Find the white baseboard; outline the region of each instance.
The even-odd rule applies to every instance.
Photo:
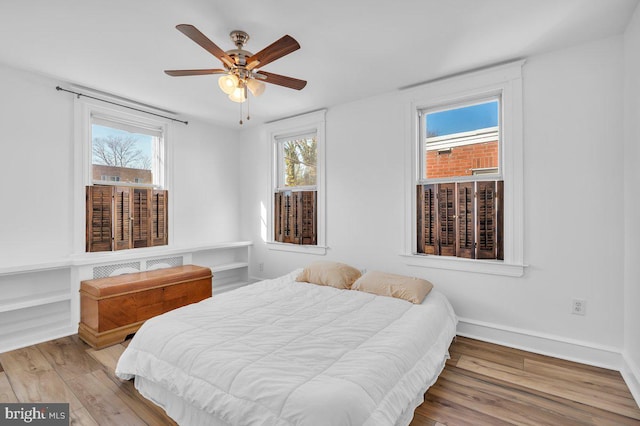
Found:
[[[623,367],[620,371],[638,406],[640,406],[640,369],[627,354],[623,352]]]
[[[591,343],[549,334],[541,333],[463,318],[459,318],[457,333],[459,335],[531,352],[594,366],[621,371],[624,363],[621,349],[602,345],[596,345]]]

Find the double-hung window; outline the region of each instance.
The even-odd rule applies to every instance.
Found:
[[[413,265],[465,271],[517,276],[523,275],[523,153],[522,112],[522,61],[435,81],[403,91],[408,107],[407,123],[412,129],[408,142],[411,167],[407,167],[407,202],[405,252],[409,264]]]
[[[271,179],[269,234],[268,242],[271,249],[293,251],[316,254],[325,254],[324,219],[324,141],[325,111],[319,111],[275,122],[270,124],[270,138],[272,150]]]
[[[423,109],[419,111],[420,123],[420,176],[416,187],[417,198],[416,253],[477,259],[503,259],[503,183],[500,164],[500,121],[501,101],[498,95],[482,99],[475,99],[453,105]]]
[[[82,152],[82,183],[85,188],[85,232],[84,245],[87,252],[107,251],[167,245],[169,229],[169,200],[166,179],[166,142],[168,122],[122,108],[118,108],[83,99],[79,102],[77,111],[79,138],[78,153]]]
[[[278,183],[274,195],[274,215],[275,219],[274,228],[274,240],[278,242],[305,245],[317,245],[317,136],[314,132],[276,138],[277,149],[278,173],[277,177]]]

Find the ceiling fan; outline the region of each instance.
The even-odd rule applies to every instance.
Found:
[[[177,29],[221,61],[224,69],[216,69],[165,70],[165,73],[171,76],[184,76],[218,74],[224,74],[219,79],[219,85],[222,91],[226,93],[232,101],[241,103],[247,100],[248,90],[255,96],[262,94],[265,89],[264,83],[270,83],[293,89],[300,90],[306,86],[307,81],[259,70],[260,68],[300,48],[299,43],[289,35],[284,36],[255,54],[243,49],[249,39],[249,35],[245,31],[235,30],[230,33],[230,37],[237,48],[225,52],[196,28],[188,24],[181,24],[176,26]]]

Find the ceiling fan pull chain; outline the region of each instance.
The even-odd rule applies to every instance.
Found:
[[[247,108],[247,115],[246,119],[249,120],[250,120],[250,110],[249,97],[247,92],[246,94]],[[245,91],[246,92],[246,88]]]
[[[243,124],[242,115],[242,103],[239,103],[240,109],[240,117],[239,124],[241,125]]]

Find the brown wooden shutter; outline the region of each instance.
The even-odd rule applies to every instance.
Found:
[[[150,206],[151,190],[146,188],[133,188],[133,206],[132,210],[133,224],[132,230],[133,246],[135,248],[148,247],[151,245],[151,211]]]
[[[437,242],[437,217],[435,185],[418,185],[417,190],[417,253],[438,254],[439,252]]]
[[[498,212],[502,210],[497,200],[503,198],[497,194],[502,193],[502,181],[498,182],[494,181],[482,181],[477,183],[477,214],[478,240],[477,257],[480,259],[503,259],[502,236],[502,214],[500,214],[500,221]]]
[[[302,206],[300,192],[292,192],[290,195],[289,221],[290,231],[288,240],[285,242],[296,244],[301,244],[301,238],[302,212]]]
[[[274,241],[293,244],[317,245],[317,191],[285,191],[274,193]]]
[[[86,186],[86,252],[112,251],[112,226],[113,210],[112,206],[113,200],[113,192],[114,188],[110,186]]]
[[[115,214],[114,221],[114,250],[128,249],[132,247],[132,236],[131,232],[132,220],[131,203],[132,191],[130,187],[116,187],[114,192],[115,196],[114,209]]]
[[[299,233],[299,243],[305,245],[317,245],[317,191],[300,191],[298,197],[298,203],[299,207],[298,211]]]
[[[504,181],[497,181],[496,186],[497,214],[497,227],[496,231],[497,241],[497,259],[504,260]]]
[[[282,225],[282,243],[293,243],[293,241],[295,230],[295,215],[296,203],[292,192],[289,191],[282,193],[282,202],[280,214]]]
[[[437,193],[438,225],[438,236],[439,254],[446,256],[456,256],[456,223],[455,219],[456,213],[456,195],[454,183],[446,183],[444,184],[438,184],[436,189]]]
[[[466,258],[475,258],[475,234],[474,199],[475,191],[473,182],[457,183],[457,235],[456,256]]]
[[[151,213],[151,246],[168,245],[168,214],[167,210],[168,200],[168,192],[165,190],[152,190]]]
[[[283,242],[284,238],[284,227],[283,221],[284,217],[283,212],[284,194],[281,192],[275,192],[274,195],[274,241],[279,242]]]
[[[297,193],[289,191],[275,193],[275,200],[276,198],[275,214],[274,221],[275,219],[276,229],[275,240],[279,242],[288,243],[298,243],[296,237],[298,225],[297,222]]]

